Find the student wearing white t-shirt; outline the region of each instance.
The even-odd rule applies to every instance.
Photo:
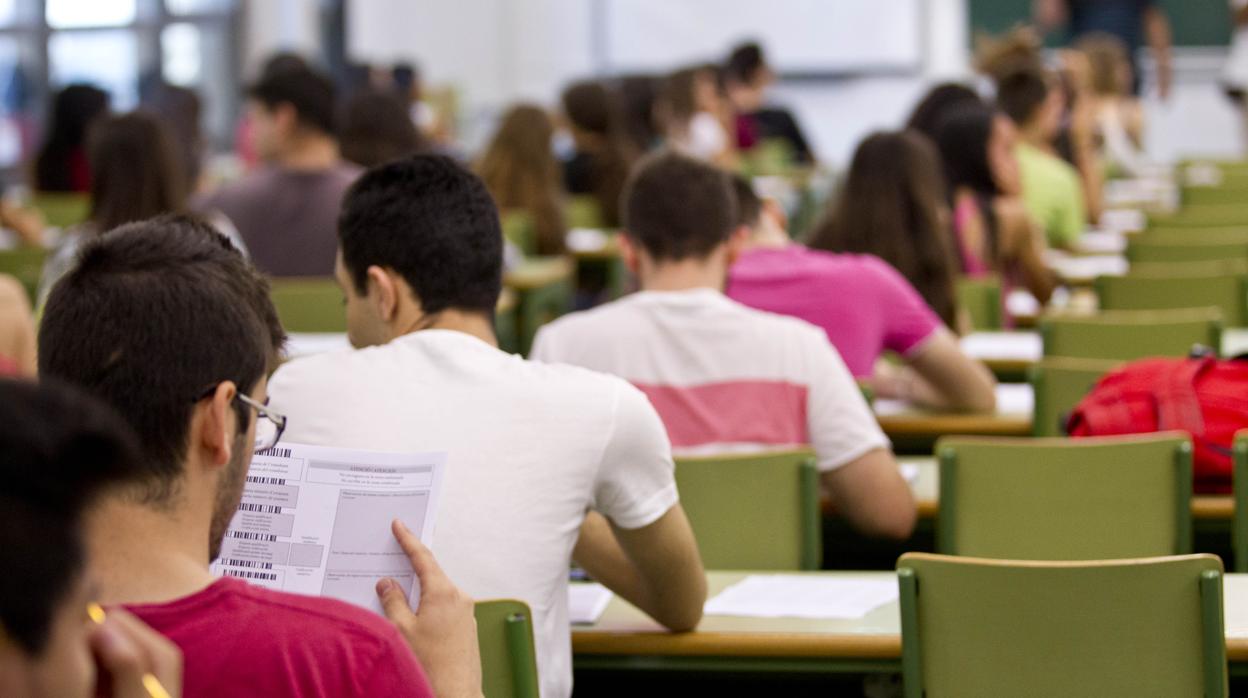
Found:
[[[704,574],[693,535],[678,501],[670,446],[659,418],[642,393],[620,379],[578,368],[531,363],[497,349],[492,315],[501,287],[502,236],[493,202],[480,180],[446,157],[425,155],[385,165],[366,173],[346,195],[340,221],[337,278],[344,291],[350,338],[357,350],[309,357],[283,365],[269,383],[273,409],[288,415],[287,438],[293,442],[397,451],[447,451],[449,460],[432,549],[450,578],[473,598],[519,598],[532,606],[543,697],[568,697],[572,680],[566,577],[573,558],[598,580],[672,630],[689,630],[699,622],[706,593]]]
[[[569,363],[622,376],[646,393],[663,419],[674,447],[682,454],[774,449],[813,444],[824,482],[840,512],[863,534],[905,539],[913,531],[916,507],[884,436],[846,366],[821,329],[801,320],[754,310],[727,298],[722,292],[729,266],[749,233],[739,226],[730,175],[711,166],[670,151],[648,157],[634,172],[625,192],[623,249],[626,261],[638,276],[643,291],[593,310],[568,315],[540,330],[531,355],[541,361]]]

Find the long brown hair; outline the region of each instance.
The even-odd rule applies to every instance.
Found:
[[[811,246],[829,251],[873,254],[887,261],[908,279],[948,327],[956,329],[955,273],[957,263],[952,244],[945,190],[937,151],[925,137],[910,131],[873,133],[859,145],[839,196],[833,203],[811,239]]]
[[[88,140],[88,158],[92,174],[90,221],[101,233],[126,223],[144,220],[164,213],[183,212],[186,207],[187,180],[167,127],[157,117],[141,112],[103,118],[92,126]]]
[[[601,81],[587,81],[572,84],[563,92],[561,100],[565,115],[576,131],[582,134],[577,145],[593,157],[592,175],[594,195],[607,227],[617,227],[620,222],[620,197],[632,163],[635,157],[623,134],[622,111],[618,98]]]
[[[561,205],[563,196],[560,167],[552,151],[553,126],[548,115],[539,107],[521,104],[514,107],[506,113],[496,134],[477,165],[477,170],[501,211],[516,209],[526,211],[533,217],[537,234],[538,254],[558,254],[565,251],[564,239],[566,232]]]

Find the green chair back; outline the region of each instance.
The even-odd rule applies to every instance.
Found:
[[[32,206],[41,212],[49,226],[61,228],[66,228],[86,221],[90,212],[90,199],[87,194],[79,193],[35,193],[32,197],[31,202]]]
[[[531,256],[537,254],[537,232],[535,223],[531,215],[525,211],[511,210],[501,214],[500,223],[504,237],[519,249],[525,256]]]
[[[1194,555],[1122,561],[1066,562],[993,561],[909,553],[898,560],[901,616],[904,694],[907,698],[981,698],[1007,696],[1096,696],[1100,698],[1163,696],[1170,698],[1223,698],[1228,692],[1222,592],[1222,562],[1214,555]]]
[[[1248,326],[1248,277],[1239,274],[1203,275],[1158,275],[1134,273],[1119,277],[1099,277],[1096,284],[1101,310],[1150,310],[1209,307],[1220,308],[1225,326]]]
[[[572,195],[566,200],[565,209],[565,222],[569,229],[581,228],[598,229],[605,229],[607,225],[600,205],[597,198],[591,195]]]
[[[1210,243],[1243,243],[1248,244],[1248,225],[1242,226],[1208,227],[1154,227],[1131,238],[1152,242],[1167,244],[1185,244],[1193,242]]]
[[[1131,262],[1130,269],[1130,276],[1173,277],[1203,277],[1237,275],[1248,279],[1248,258],[1230,258],[1221,260],[1197,261]]]
[[[14,249],[0,251],[0,273],[12,276],[19,281],[26,291],[29,299],[34,302],[45,261],[48,255],[47,249],[34,247],[19,247]]]
[[[495,314],[495,333],[499,344],[499,348],[510,353],[516,353],[520,351],[517,298],[514,292],[510,289],[505,288],[500,295]]]
[[[777,138],[763,139],[752,148],[742,152],[742,170],[751,176],[782,176],[791,173],[796,163],[796,155],[791,143],[784,139]]]
[[[1030,368],[1028,373],[1034,396],[1033,437],[1056,437],[1065,435],[1064,425],[1069,414],[1101,377],[1118,366],[1121,362],[1109,360],[1050,357],[1043,360]]]
[[[1187,356],[1194,345],[1201,344],[1217,350],[1220,346],[1221,326],[1219,310],[1213,308],[1192,308],[1180,310],[1160,311],[1106,311],[1087,317],[1045,316],[1039,321],[1045,356],[1116,360],[1123,361],[1155,356]]]
[[[1225,259],[1248,259],[1248,242],[1236,243],[1193,241],[1182,243],[1157,242],[1145,239],[1133,239],[1128,242],[1126,253],[1129,262],[1163,263],[1200,262],[1215,261]]]
[[[319,278],[275,278],[270,280],[270,294],[280,320],[287,332],[346,332],[347,326],[342,291],[333,279]]]
[[[937,526],[937,546],[940,553],[1004,559],[1081,560],[1138,557],[1188,553],[1191,547],[1192,448],[1187,434],[1174,433],[1137,436],[1064,439],[946,437],[937,442],[936,452],[940,460],[940,504]]]
[[[965,310],[971,321],[972,329],[976,331],[993,331],[1002,329],[1002,286],[999,278],[993,276],[982,278],[961,277],[956,282],[956,294],[959,307]]]
[[[808,451],[738,455],[709,458],[679,458],[676,463],[676,480],[682,504],[697,538],[704,565],[709,569],[786,570],[816,570],[820,568],[822,551],[819,482],[813,455]]]
[[[1149,228],[1158,227],[1177,228],[1241,226],[1248,225],[1248,206],[1243,203],[1224,203],[1195,206],[1186,206],[1178,212],[1167,214],[1154,214],[1149,216]]]
[[[527,355],[538,330],[541,326],[558,318],[571,309],[574,283],[574,263],[565,257],[537,257],[525,260],[522,264],[506,272],[504,279],[505,285],[517,295],[517,326],[518,348],[521,353]]]
[[[529,606],[522,601],[510,600],[493,600],[475,603],[475,613],[482,667],[483,695],[489,698],[539,698],[539,687],[532,617]]]
[[[1233,181],[1224,183],[1223,185],[1210,187],[1202,186],[1184,187],[1182,194],[1182,201],[1184,206],[1194,206],[1198,207],[1232,205],[1243,205],[1248,203],[1248,188],[1240,177],[1235,177]]]
[[[1248,572],[1248,430],[1241,430],[1235,434],[1233,445],[1233,486],[1234,508],[1232,538],[1235,571],[1241,573]]]

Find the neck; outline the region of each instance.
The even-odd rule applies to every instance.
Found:
[[[409,320],[402,324],[396,324],[396,330],[391,332],[391,339],[427,329],[437,329],[461,332],[477,338],[494,347],[498,347],[492,317],[484,313],[454,309],[446,309],[436,314],[431,318],[418,318]]]
[[[1033,147],[1048,151],[1051,147],[1051,143],[1049,139],[1041,130],[1034,126],[1029,126],[1024,128],[1019,129],[1019,139],[1023,142]]]
[[[295,137],[290,145],[277,159],[278,164],[285,169],[310,172],[328,170],[338,163],[340,159],[339,149],[335,140],[328,136],[317,133],[307,133]]]
[[[106,604],[129,603],[162,603],[190,595],[210,585],[214,580],[208,570],[211,512],[186,500],[180,500],[166,508],[157,509],[114,496],[100,503],[88,517],[88,549],[93,571],[101,589],[100,600]]]
[[[727,272],[726,253],[721,250],[713,253],[710,257],[702,259],[688,259],[675,262],[663,262],[658,264],[643,262],[638,274],[641,288],[647,291],[677,291],[701,288],[711,288],[722,291],[724,289]]]

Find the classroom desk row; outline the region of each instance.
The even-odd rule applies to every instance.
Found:
[[[962,349],[970,356],[981,361],[996,374],[1016,374],[1024,372],[1043,358],[1043,346],[1040,333],[1032,331],[1015,331],[1011,332],[976,332],[961,338]],[[1221,356],[1230,357],[1248,353],[1248,328],[1225,328],[1222,333]]]
[[[727,616],[705,616],[696,632],[676,634],[667,632],[641,612],[617,596],[596,623],[572,628],[574,664],[578,670],[639,669],[717,672],[721,670],[796,673],[900,673],[901,636],[898,602],[888,603],[855,620],[825,620],[790,618],[754,618]],[[1248,673],[1248,574],[1227,574],[1224,579],[1225,633],[1228,657],[1233,675]],[[713,596],[748,575],[744,572],[712,571],[707,573],[709,594]],[[797,574],[834,578],[883,579],[895,578],[894,572],[809,572]]]

